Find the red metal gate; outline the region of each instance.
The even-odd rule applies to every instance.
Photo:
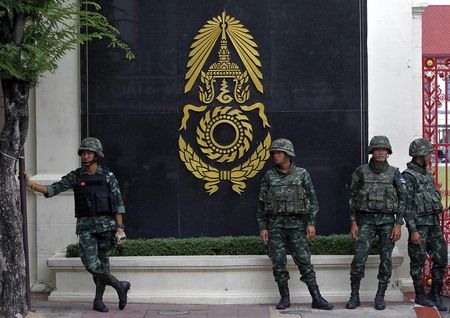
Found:
[[[445,210],[441,217],[441,224],[446,242],[448,245],[450,234],[450,219],[448,211],[449,199],[449,187],[448,170],[450,158],[449,147],[449,100],[450,96],[449,91],[450,55],[446,56],[440,56],[424,55],[423,58],[423,117],[423,137],[430,139],[435,148],[435,155],[430,166],[434,175],[437,188],[440,189],[442,196],[442,202]],[[450,296],[450,267],[447,266],[444,277],[443,295]],[[429,286],[431,283],[431,261],[428,257],[427,265],[424,269],[424,278]]]

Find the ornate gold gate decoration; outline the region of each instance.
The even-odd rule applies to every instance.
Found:
[[[423,137],[429,139],[434,146],[435,150],[434,157],[430,166],[434,174],[436,187],[441,190],[442,200],[444,210],[440,217],[441,227],[447,245],[450,241],[450,215],[449,211],[450,197],[450,177],[449,173],[450,149],[450,139],[449,135],[450,127],[450,88],[450,55],[435,56],[423,54],[422,89],[422,107]],[[423,278],[429,288],[432,283],[432,260],[428,255],[426,264],[423,269]],[[444,277],[444,284],[442,292],[446,297],[450,296],[450,264],[445,268]]]
[[[191,47],[186,75],[185,94],[191,91],[199,76],[201,84],[198,88],[198,98],[201,105],[186,104],[183,108],[183,117],[181,121],[179,141],[179,155],[188,170],[196,177],[205,181],[204,188],[210,195],[219,190],[219,183],[226,180],[232,182],[232,189],[240,195],[246,187],[246,181],[256,175],[263,167],[270,155],[269,150],[271,139],[269,131],[270,126],[266,117],[264,104],[258,100],[250,103],[252,86],[262,95],[263,91],[261,66],[257,46],[249,32],[239,21],[223,12],[220,16],[214,17],[205,24],[198,32]],[[192,131],[188,129],[188,120],[196,121],[195,133],[196,147],[206,156],[208,163],[201,159],[192,146],[187,142],[188,138],[182,137]],[[218,61],[210,65],[208,69],[204,71],[204,66],[216,44],[220,36],[220,47],[218,51]],[[233,135],[231,142],[224,142],[217,138],[220,130],[230,126]],[[254,130],[255,124],[250,120],[257,115],[264,137],[259,141],[255,141]],[[231,53],[228,47],[228,40],[230,40],[243,66],[244,72],[237,63],[231,62]],[[245,162],[239,164],[240,159]],[[251,116],[254,111],[255,116]]]

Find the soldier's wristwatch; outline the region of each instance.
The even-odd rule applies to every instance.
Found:
[[[126,227],[122,224],[117,224],[117,226],[116,224],[117,228],[123,229]]]

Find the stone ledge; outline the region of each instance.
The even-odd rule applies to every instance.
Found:
[[[141,257],[110,257],[111,270],[119,279],[131,281],[132,285],[129,295],[129,303],[144,303],[236,304],[273,303],[279,299],[277,288],[272,275],[271,263],[267,256],[237,256],[163,256]],[[55,272],[56,287],[49,296],[50,301],[91,301],[94,295],[94,286],[91,276],[85,270],[79,258],[65,258],[63,253],[57,253],[47,260],[48,267]],[[312,260],[322,295],[332,302],[345,302],[349,296],[349,269],[353,255],[312,255]],[[366,264],[366,275],[361,284],[361,300],[372,301],[377,288],[377,276],[379,261],[378,255],[370,255]],[[309,303],[310,298],[306,285],[300,282],[298,270],[291,257],[288,257],[288,267],[291,277],[290,281],[291,301],[295,303]],[[403,295],[398,287],[391,283],[386,293],[386,301],[403,301]],[[393,264],[394,270],[402,264],[404,258],[395,247],[393,254]],[[115,301],[117,297],[114,291],[108,287],[105,296],[106,300]],[[394,273],[391,282],[397,282]]]

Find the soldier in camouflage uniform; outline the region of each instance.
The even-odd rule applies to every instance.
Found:
[[[309,174],[304,168],[296,167],[293,161],[295,155],[293,145],[289,140],[281,138],[273,141],[270,151],[276,167],[267,171],[261,182],[257,213],[257,219],[260,231],[260,236],[264,244],[269,244],[269,256],[273,265],[273,274],[277,283],[281,299],[275,308],[284,309],[290,306],[290,297],[288,285],[289,274],[286,268],[287,261],[286,254],[290,252],[301,274],[301,280],[307,285],[312,298],[312,308],[329,310],[333,309],[333,305],[327,302],[321,295],[316,280],[316,276],[311,263],[307,239],[312,239],[315,235],[315,217],[319,208],[313,185]]]
[[[351,225],[350,234],[355,240],[355,252],[351,267],[350,277],[351,281],[351,293],[350,298],[346,305],[346,309],[354,309],[360,305],[359,290],[361,280],[364,276],[365,266],[371,246],[378,236],[380,259],[379,271],[377,277],[379,281],[378,288],[374,301],[375,309],[380,310],[385,309],[384,296],[391,276],[392,268],[391,256],[395,243],[400,237],[404,213],[405,189],[404,180],[398,168],[389,165],[387,161],[388,155],[393,153],[388,137],[382,136],[375,136],[371,139],[368,151],[373,156],[368,163],[357,168],[353,174],[350,188],[351,196],[350,203]]]
[[[429,140],[420,138],[413,141],[409,147],[409,154],[412,158],[403,174],[406,181],[407,194],[405,220],[409,231],[408,252],[410,259],[410,274],[412,278],[416,294],[415,303],[425,306],[431,306],[435,305],[441,311],[446,311],[447,307],[443,305],[440,294],[443,284],[443,276],[447,263],[447,245],[444,239],[439,220],[439,215],[443,210],[440,192],[435,188],[435,184],[432,172],[426,167],[430,162],[434,149]],[[429,298],[425,295],[423,283],[422,271],[426,261],[427,253],[431,258],[433,263],[431,272],[432,274],[432,285]]]
[[[48,198],[70,189],[74,190],[75,204],[75,214],[77,218],[76,233],[79,237],[81,259],[86,269],[93,275],[93,279],[96,286],[96,292],[93,304],[93,309],[100,312],[109,312],[102,299],[106,285],[112,286],[117,292],[119,299],[119,309],[123,310],[127,302],[127,294],[131,284],[126,281],[120,281],[110,273],[109,262],[109,254],[115,242],[120,245],[126,238],[122,215],[126,212],[118,183],[113,173],[97,164],[99,157],[104,157],[101,143],[97,138],[88,137],[81,142],[78,152],[82,162],[82,167],[63,176],[61,180],[50,185],[41,185],[33,182],[26,176],[28,186],[34,190],[42,193]]]

